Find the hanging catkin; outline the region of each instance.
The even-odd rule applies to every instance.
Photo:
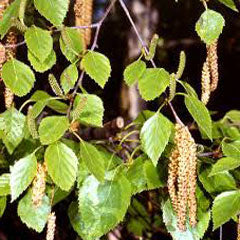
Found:
[[[196,167],[197,163],[196,152],[196,146],[195,142],[190,133],[187,127],[179,124],[176,124],[175,128],[176,130],[174,141],[176,146],[172,153],[170,158],[169,169],[168,185],[168,189],[170,196],[171,201],[174,209],[177,214],[178,222],[178,227],[181,231],[185,231],[186,229],[187,210],[188,210],[189,216],[190,225],[195,227],[196,223],[196,214],[197,208],[195,192],[196,190]]]
[[[203,65],[201,81],[202,89],[201,101],[206,105],[208,102],[210,98],[211,90],[211,81],[209,65],[208,59]]]
[[[35,178],[34,178],[32,190],[32,199],[33,205],[37,208],[42,205],[42,200],[45,194],[46,182],[46,168],[44,164],[38,163],[37,168],[37,173]]]
[[[37,139],[39,137],[38,135],[36,123],[35,119],[33,115],[32,107],[31,105],[28,109],[27,118],[27,125],[30,133],[33,138],[33,139]]]
[[[93,6],[93,0],[76,0],[74,8],[75,14],[75,22],[76,26],[89,26],[92,24]],[[81,33],[82,32],[85,44],[85,46],[88,46],[90,44],[91,40],[91,32],[92,34],[91,28],[87,28],[85,29],[81,29]]]
[[[208,46],[207,47],[207,59],[209,63],[209,65],[211,76],[211,91],[215,91],[217,88],[219,80],[218,65],[218,56],[217,52],[218,40],[215,40],[213,43]]]
[[[238,215],[238,219],[237,228],[237,240],[240,240],[240,215]]]
[[[55,231],[56,225],[56,217],[55,212],[53,212],[49,214],[48,218],[47,227],[47,231],[46,240],[54,240]]]

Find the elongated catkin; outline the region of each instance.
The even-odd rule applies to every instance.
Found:
[[[210,98],[211,90],[211,79],[209,65],[208,59],[203,65],[201,81],[202,89],[201,101],[206,105],[208,102]]]
[[[89,26],[92,24],[93,6],[93,0],[76,0],[74,8],[75,14],[75,22],[76,26]],[[86,46],[88,46],[90,44],[91,40],[91,32],[92,34],[91,28],[87,28],[85,29],[81,29],[82,34],[83,34],[85,45]]]

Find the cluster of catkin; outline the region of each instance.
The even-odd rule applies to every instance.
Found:
[[[174,139],[175,147],[171,154],[170,159],[168,174],[168,189],[173,208],[177,215],[178,221],[178,228],[182,231],[186,231],[186,223],[187,215],[189,218],[189,222],[191,226],[195,226],[197,222],[197,209],[196,194],[197,162],[197,158],[196,156],[197,150],[195,142],[186,126],[177,123],[175,126],[176,133]]]
[[[16,48],[12,47],[5,48],[3,44],[0,43],[0,80],[2,80],[2,76],[1,78],[2,72],[2,67],[5,61],[7,61],[15,57],[16,53]],[[6,108],[10,108],[13,104],[14,99],[14,95],[9,88],[5,88],[4,96],[5,100],[5,104]],[[5,42],[7,46],[8,45],[15,45],[17,42],[17,34],[12,31],[11,31],[7,34]],[[3,0],[0,5],[0,21],[2,20],[4,11],[8,6],[10,2],[10,0]]]
[[[206,60],[203,65],[202,74],[201,85],[202,83],[202,94],[201,98],[202,102],[206,105],[208,102],[209,101],[211,92],[215,91],[218,85],[219,78],[218,65],[218,59],[217,50],[218,40],[215,40],[213,43],[207,46],[207,56]]]
[[[75,20],[76,26],[89,26],[92,24],[93,6],[93,0],[76,0],[74,8],[75,14]],[[91,40],[91,28],[84,28],[86,29],[81,29],[81,31],[83,35],[85,46],[87,46],[90,44]]]
[[[37,168],[37,173],[33,181],[32,194],[32,199],[33,205],[37,208],[41,206],[42,202],[42,200],[45,194],[46,184],[46,176],[47,170],[45,164],[38,163]]]

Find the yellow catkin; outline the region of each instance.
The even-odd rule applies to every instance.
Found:
[[[211,81],[209,65],[208,61],[206,61],[203,65],[201,81],[202,89],[201,101],[206,105],[208,102],[210,98],[211,90]]]
[[[56,225],[56,217],[55,212],[53,212],[49,214],[48,218],[47,227],[47,231],[46,240],[54,240],[55,231]]]
[[[9,0],[1,0],[0,5],[0,22],[3,18],[3,15],[5,10],[8,6],[9,4]]]
[[[0,81],[2,81],[2,67],[6,59],[5,54],[5,48],[0,42]]]
[[[42,200],[45,194],[46,184],[46,168],[44,164],[38,163],[37,168],[37,173],[35,178],[34,178],[32,190],[32,199],[33,205],[37,208],[42,205]]]
[[[93,0],[76,0],[74,8],[75,14],[75,21],[77,26],[89,26],[92,24],[93,6]],[[91,28],[87,28],[85,29],[81,29],[82,34],[83,34],[85,45],[86,46],[88,46],[90,44],[91,40],[91,32],[92,34]]]
[[[215,91],[217,88],[219,80],[218,63],[218,57],[217,50],[218,42],[217,40],[215,41],[207,47],[207,57],[209,64],[209,66],[211,74],[211,91]]]
[[[175,128],[176,130],[174,141],[176,146],[170,157],[169,171],[168,186],[169,192],[173,207],[177,214],[178,222],[178,227],[181,231],[185,231],[186,229],[187,209],[189,214],[189,221],[191,226],[196,226],[196,216],[197,208],[195,192],[196,192],[196,168],[197,164],[196,151],[196,146],[195,142],[190,133],[187,127],[179,124],[176,124]]]
[[[237,231],[237,240],[240,240],[240,214],[238,217]]]

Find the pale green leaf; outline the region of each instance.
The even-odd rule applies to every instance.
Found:
[[[50,175],[55,184],[59,186],[62,190],[68,191],[73,185],[76,179],[78,167],[78,160],[75,154],[72,150],[72,149],[68,147],[64,144],[60,142],[57,142],[47,147],[45,154],[45,159],[49,175]]]
[[[20,218],[22,222],[26,224],[28,228],[31,228],[38,232],[42,232],[47,222],[48,216],[50,214],[51,210],[51,206],[49,198],[45,195],[42,200],[42,204],[38,207],[34,206],[32,200],[32,192],[30,189],[27,193],[19,202],[17,211]]]
[[[127,179],[123,175],[114,181],[105,181],[104,183],[100,183],[94,176],[90,176],[84,181],[82,186],[79,191],[79,214],[77,211],[77,205],[73,204],[70,206],[69,213],[70,220],[72,224],[75,231],[85,240],[94,240],[109,232],[112,229],[120,222],[122,221],[126,213],[128,207],[130,203],[131,191],[131,186]]]
[[[35,71],[42,73],[52,68],[56,63],[56,54],[54,50],[52,50],[52,51],[49,56],[48,56],[44,62],[40,62],[33,54],[31,51],[28,51],[28,59],[30,62]]]
[[[10,188],[10,174],[2,174],[0,177],[0,196],[6,196],[10,194],[11,193]]]
[[[76,81],[77,83],[78,77],[78,72],[77,68],[75,64],[71,64],[65,69],[61,75],[60,80],[62,89],[66,95],[72,88],[74,88]]]
[[[238,140],[230,143],[224,142],[223,141],[222,146],[223,154],[228,157],[235,158],[239,160],[240,162],[240,140]]]
[[[212,139],[212,122],[210,114],[208,110],[204,104],[199,100],[196,98],[192,96],[187,95],[186,97],[185,95],[185,104],[188,110],[192,116],[193,118],[197,123],[200,129],[207,135],[209,139]]]
[[[15,59],[12,59],[4,64],[2,70],[2,77],[5,84],[15,95],[20,96],[20,97],[25,95],[30,92],[34,85],[35,79],[34,73],[32,71],[29,66],[25,65],[24,63],[19,61]]]
[[[150,68],[146,70],[145,69],[144,73],[138,82],[139,84],[139,90],[141,95],[144,100],[148,101],[153,100],[161,95],[166,89],[170,82],[170,77],[169,73],[165,70],[161,68]]]
[[[103,88],[108,80],[110,76],[111,72],[111,67],[109,59],[107,57],[100,53],[92,51],[88,51],[88,52],[83,58],[81,62],[81,68],[85,70],[88,75],[101,87]]]
[[[31,154],[17,161],[10,169],[10,178],[11,196],[11,200],[13,201],[18,198],[21,193],[27,189],[27,188],[31,183],[35,176],[37,172],[37,160],[34,153]]]
[[[69,121],[67,117],[63,116],[49,116],[51,117],[47,117],[42,120],[39,127],[39,132],[40,140],[42,144],[47,145],[55,142],[61,138],[68,129],[69,127]]]
[[[53,49],[53,40],[49,31],[44,30],[35,26],[32,26],[26,30],[25,35],[24,35],[27,46],[29,50],[41,63],[45,62],[45,61],[51,53]]]
[[[62,31],[61,32],[60,43],[60,47],[62,52],[68,60],[72,63],[76,62],[76,60],[80,58],[81,54],[83,54],[84,48],[84,43],[82,34],[80,30],[79,29],[75,29],[68,27],[64,27]]]
[[[214,200],[212,210],[212,216],[213,220],[214,228],[215,229],[219,227],[228,221],[237,214],[239,214],[240,210],[240,204],[239,206],[240,198],[240,191],[238,190],[236,191],[232,191],[224,192],[217,196]]]
[[[14,108],[11,108],[6,111],[0,115],[0,118],[4,127],[2,130],[2,139],[9,153],[12,154],[15,149],[20,143],[23,139],[24,135],[25,119],[25,116]]]
[[[145,62],[141,61],[142,60],[138,60],[128,65],[124,72],[124,79],[128,86],[129,86],[133,85],[136,81],[140,79],[146,69],[146,65]]]
[[[240,158],[237,158],[226,157],[219,159],[213,166],[209,176],[212,176],[219,173],[226,171],[232,170],[239,167],[240,165]]]
[[[5,35],[8,31],[10,28],[12,24],[12,18],[14,18],[18,17],[19,8],[20,6],[21,0],[16,0],[12,2],[12,3],[4,12],[2,20],[0,22],[0,31],[1,39],[3,39]]]
[[[53,25],[57,26],[61,26],[66,15],[68,10],[69,4],[69,0],[34,0],[34,3],[36,8],[42,16],[43,16],[53,24]]]
[[[97,96],[92,94],[77,94],[76,99],[75,97],[73,112],[80,101],[86,101],[86,102],[83,109],[81,111],[79,115],[78,121],[83,124],[86,125],[94,126],[98,127],[102,127],[103,123],[102,125],[104,110],[103,103],[101,99]]]
[[[158,161],[168,142],[171,134],[172,129],[170,121],[161,114],[160,113],[156,113],[153,117],[149,118],[144,124],[141,130],[140,135],[141,143],[144,151],[150,158],[155,166],[157,165]]]
[[[223,28],[225,24],[225,21],[221,14],[215,11],[208,9],[207,9],[201,16],[197,23],[196,24],[196,30],[198,34],[202,41],[209,45],[219,38],[219,37],[222,32]]]
[[[98,151],[96,147],[89,143],[84,141],[81,141],[80,146],[80,156],[81,158],[85,163],[88,169],[99,181],[103,181],[104,180],[105,172],[104,160],[103,160],[101,155],[99,151]]]
[[[3,196],[4,197],[0,197],[0,219],[2,217],[5,211],[7,203],[7,197]]]
[[[192,228],[187,221],[187,230],[183,232],[178,229],[177,224],[177,217],[172,208],[171,204],[169,200],[166,201],[166,202],[162,204],[163,218],[163,220],[169,233],[170,233],[173,238],[173,240],[198,240],[202,239],[208,227],[210,219],[210,211],[206,212],[202,212],[198,217],[198,223],[196,227]]]

